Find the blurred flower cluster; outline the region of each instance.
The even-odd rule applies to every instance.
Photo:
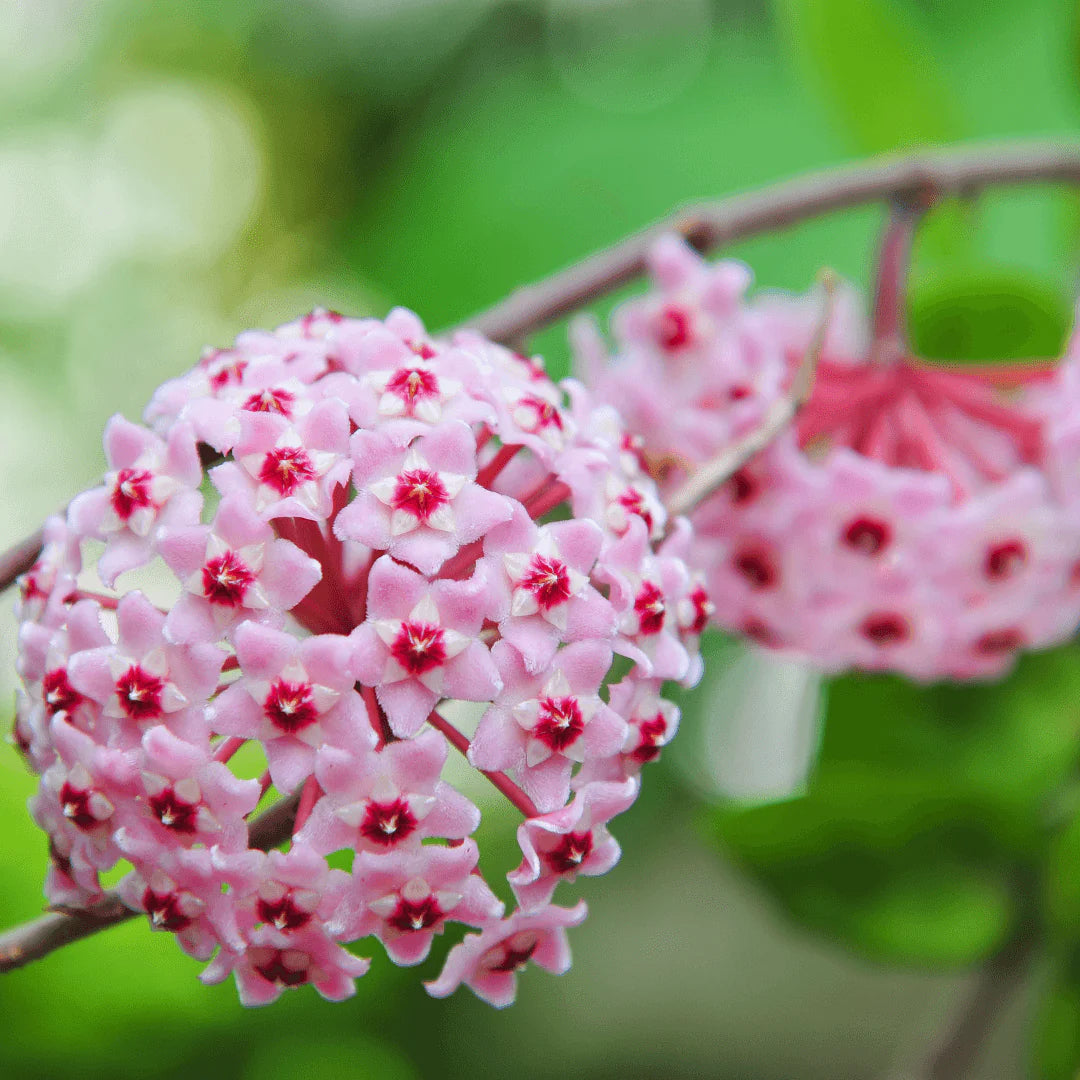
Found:
[[[771,649],[789,650],[831,673],[853,668],[896,671],[920,679],[989,677],[1004,673],[1021,650],[1045,647],[1071,637],[1080,619],[1080,371],[1071,353],[1061,365],[1025,363],[969,369],[924,361],[871,334],[852,290],[843,289],[832,307],[813,390],[795,425],[695,511],[695,559],[707,572],[718,624]],[[620,308],[613,321],[615,359],[591,322],[578,324],[575,335],[580,371],[598,395],[618,407],[667,487],[751,431],[788,389],[823,317],[821,298],[768,293],[746,300],[750,271],[740,262],[707,263],[673,236],[652,251],[653,292]]]

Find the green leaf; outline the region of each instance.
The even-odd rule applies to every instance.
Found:
[[[912,292],[909,325],[913,346],[920,355],[951,360],[990,361],[1059,356],[1073,317],[1068,302],[1059,287],[1035,275],[1012,269],[966,269],[962,275],[944,279],[936,275],[931,283]]]
[[[936,61],[932,42],[910,10],[887,0],[776,0],[779,21],[795,57],[811,82],[817,84],[832,110],[863,151],[880,152],[927,143],[949,142],[965,134],[956,97],[942,65]]]
[[[797,921],[879,960],[933,967],[970,964],[992,953],[1003,941],[1014,917],[1009,865],[996,852],[995,808],[943,792],[939,786],[875,768],[852,768],[821,775],[808,795],[782,804],[716,812],[713,821],[715,836],[738,861],[767,887],[781,907]]]

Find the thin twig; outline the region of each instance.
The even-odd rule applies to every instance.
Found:
[[[110,891],[100,900],[84,909],[68,909],[54,911],[0,934],[0,973],[10,971],[39,959],[61,947],[90,936],[135,917],[138,913],[127,908],[114,891]],[[252,822],[249,831],[249,846],[268,851],[290,837],[297,807],[298,796],[294,795],[277,802]]]
[[[775,438],[789,426],[811,393],[816,368],[822,352],[830,321],[837,282],[831,273],[825,272],[821,279],[825,294],[824,309],[813,338],[787,392],[770,406],[758,426],[739,441],[727,447],[716,456],[696,469],[681,486],[664,500],[671,517],[689,514],[705,499],[714,493],[741,468],[772,443]]]
[[[649,250],[662,234],[677,232],[701,253],[757,234],[781,230],[813,217],[878,200],[924,207],[947,195],[973,195],[985,187],[1037,183],[1080,183],[1080,145],[1064,141],[1020,141],[958,148],[938,148],[911,155],[824,171],[687,209],[604,250],[543,281],[517,290],[503,301],[468,320],[467,325],[494,340],[518,347],[533,333],[644,274]],[[0,555],[0,593],[32,565],[41,550],[42,538],[39,531]]]
[[[1019,930],[981,969],[970,995],[966,997],[921,1061],[894,1074],[893,1080],[964,1080],[970,1073],[984,1049],[988,1038],[1000,1022],[1001,1012],[1016,992],[1028,969],[1037,944],[1036,936],[1029,926]]]

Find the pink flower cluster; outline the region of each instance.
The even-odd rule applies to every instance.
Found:
[[[442,997],[464,983],[495,1006],[513,1001],[517,972],[529,961],[559,973],[570,965],[565,928],[581,923],[586,909],[552,904],[559,883],[610,870],[620,855],[607,824],[635,801],[642,764],[653,760],[677,729],[678,711],[660,695],[666,679],[691,683],[701,674],[696,642],[712,607],[681,557],[691,541],[686,521],[670,521],[613,413],[572,382],[557,387],[539,365],[467,331],[437,342],[407,310],[380,321],[318,312],[272,332],[250,332],[156,392],[142,427],[116,416],[107,426],[105,483],[75,498],[65,518],[49,521],[43,555],[21,582],[17,744],[42,781],[30,809],[51,843],[46,895],[54,905],[77,908],[101,896],[100,874],[127,860],[119,895],[201,961],[207,983],[234,975],[243,1002],[257,1005],[308,982],[329,999],[345,998],[371,963],[344,946],[374,936],[397,965],[419,964],[448,924],[472,927],[427,989]],[[478,869],[479,808],[443,777],[450,752],[459,753],[517,809],[521,864],[507,875],[516,906],[510,915]]]
[[[1006,671],[1021,650],[1048,646],[1073,634],[1080,623],[1080,352],[1060,363],[961,367],[920,360],[889,341],[873,341],[851,290],[842,290],[832,308],[812,395],[792,429],[740,471],[694,513],[696,565],[705,566],[719,624],[770,648],[793,650],[830,672],[853,668],[896,671],[920,679],[990,677]],[[746,434],[788,388],[821,323],[824,305],[812,297],[765,294],[746,300],[750,274],[739,262],[707,263],[674,237],[659,242],[652,254],[653,292],[617,311],[612,325],[618,356],[609,362],[606,345],[591,324],[576,327],[577,359],[595,393],[620,409],[666,488]]]

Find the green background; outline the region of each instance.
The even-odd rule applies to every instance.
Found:
[[[869,154],[932,143],[1011,135],[1074,136],[1080,109],[1076,4],[1062,0],[520,0],[0,0],[0,545],[16,540],[103,471],[99,432],[114,411],[137,417],[154,387],[245,327],[283,322],[315,304],[376,315],[401,302],[437,329],[683,205]],[[514,1008],[498,1014],[462,991],[447,1003],[429,1000],[415,971],[397,971],[380,955],[352,1001],[332,1006],[304,990],[258,1012],[240,1008],[232,985],[201,988],[194,963],[140,921],[109,932],[0,980],[0,1076],[324,1078],[590,1077],[883,1078],[919,1058],[970,987],[971,971],[1017,932],[1038,936],[1043,951],[998,1021],[972,1075],[1074,1077],[1080,1055],[1080,668],[1074,647],[1028,660],[1000,687],[914,688],[892,679],[844,679],[820,691],[828,712],[816,770],[798,797],[752,808],[723,797],[736,697],[744,711],[757,683],[729,684],[741,647],[714,639],[708,681],[685,700],[686,728],[617,829],[625,857],[608,877],[582,885],[591,917],[572,937],[576,964],[562,980],[530,971]],[[1023,190],[937,211],[920,235],[914,270],[913,335],[928,353],[965,359],[1056,352],[1066,331],[1077,262],[1077,204],[1064,194]],[[882,213],[870,207],[737,246],[761,285],[805,289],[824,264],[865,286]],[[0,925],[40,911],[45,848],[24,807],[34,785],[11,750],[0,753]],[[2,615],[0,692],[13,698],[14,619]],[[563,328],[538,339],[555,371],[566,370]]]

